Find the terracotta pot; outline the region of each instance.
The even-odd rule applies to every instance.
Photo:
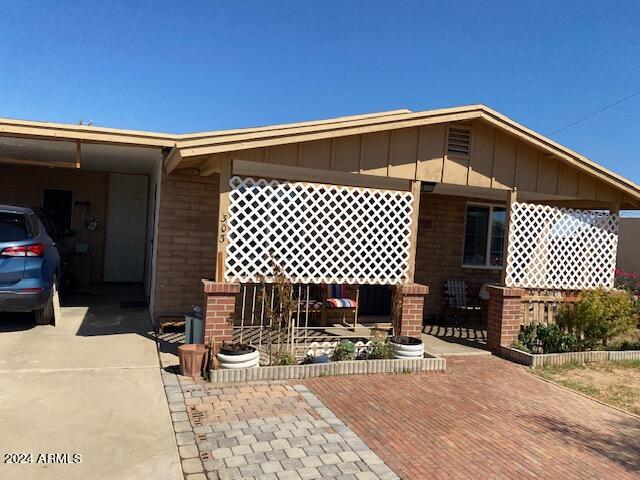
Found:
[[[197,377],[201,376],[206,355],[206,348],[204,344],[186,344],[178,347],[178,351],[181,374],[184,376]]]

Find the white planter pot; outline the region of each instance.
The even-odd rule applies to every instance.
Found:
[[[401,359],[422,358],[424,355],[424,342],[416,345],[405,345],[393,342],[388,342],[394,347],[395,351],[394,357],[397,359]]]
[[[220,368],[227,369],[235,369],[257,367],[259,366],[259,352],[257,350],[245,354],[233,355],[218,353],[217,357],[220,364]]]

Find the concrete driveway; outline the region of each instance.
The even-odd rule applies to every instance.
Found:
[[[161,377],[156,346],[146,309],[120,308],[119,301],[139,297],[139,289],[132,287],[93,291],[88,295],[76,295],[63,310],[63,319],[56,328],[35,326],[24,316],[0,314],[0,431],[2,462],[0,466],[0,479],[182,479],[176,444]],[[69,463],[36,463],[40,454],[69,454]],[[31,454],[31,464],[5,464],[5,454]],[[73,463],[72,454],[81,454],[82,463]],[[64,456],[48,460],[65,461]]]

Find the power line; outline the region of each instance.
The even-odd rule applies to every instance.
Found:
[[[611,108],[615,106],[640,94],[640,89],[634,93],[623,98],[611,104],[606,106],[603,108],[591,113],[588,115],[580,119],[561,128],[550,133],[552,135],[567,129],[590,118]]]

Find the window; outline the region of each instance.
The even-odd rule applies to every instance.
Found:
[[[31,238],[29,227],[27,220],[24,216],[20,214],[0,212],[0,242],[9,242],[22,241]]]
[[[503,262],[502,256],[505,232],[506,208],[501,206],[469,204],[466,211],[466,224],[464,244],[463,265],[493,267],[500,267]]]

